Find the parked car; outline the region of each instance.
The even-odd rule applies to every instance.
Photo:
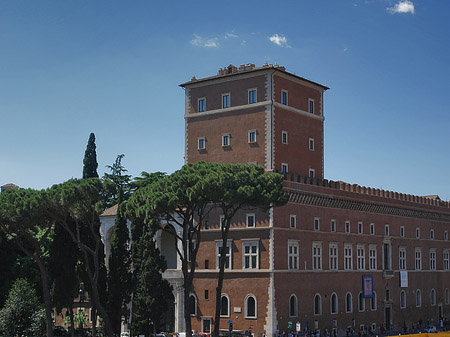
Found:
[[[431,333],[437,333],[437,329],[435,325],[430,325],[424,328],[424,332]]]

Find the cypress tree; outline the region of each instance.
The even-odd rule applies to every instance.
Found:
[[[95,136],[92,132],[89,137],[88,143],[86,149],[84,158],[83,163],[84,164],[83,169],[83,178],[93,178],[93,177],[97,178],[99,177],[97,171],[98,165],[97,160],[95,140]]]

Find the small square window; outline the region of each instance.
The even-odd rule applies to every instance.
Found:
[[[229,108],[230,106],[230,94],[228,93],[226,94],[222,94],[222,108]]]
[[[372,223],[370,225],[370,235],[375,235],[375,225],[376,224]]]
[[[287,144],[288,142],[288,135],[287,131],[282,131],[282,142],[283,144]]]
[[[350,233],[350,221],[346,221],[345,224],[345,231],[346,233]]]
[[[404,237],[404,226],[401,226],[400,229],[400,236],[403,237]]]
[[[206,148],[206,142],[205,137],[201,137],[199,138],[198,139],[198,150],[202,150]]]
[[[315,177],[315,170],[313,169],[309,169],[309,177],[310,179],[314,179]]]
[[[255,214],[247,214],[246,217],[246,223],[247,227],[255,227]]]
[[[332,219],[330,222],[330,230],[331,232],[335,232],[336,230],[336,223],[335,219]]]
[[[389,236],[390,235],[389,226],[387,223],[385,226],[385,236]]]
[[[430,232],[430,239],[433,240],[434,240],[434,229],[431,229]]]
[[[248,92],[248,103],[251,104],[256,103],[257,101],[257,90],[255,89],[250,89]]]
[[[296,215],[292,215],[291,213],[290,218],[290,228],[296,228]]]
[[[315,231],[319,231],[320,229],[320,219],[318,218],[314,218],[314,229]]]
[[[206,98],[199,98],[198,101],[198,112],[205,112],[206,110]]]
[[[314,143],[314,139],[310,138],[309,141],[309,149],[310,151],[314,151],[315,148]]]
[[[309,98],[308,105],[308,110],[310,113],[314,113],[314,100],[310,99]]]
[[[284,90],[282,90],[282,104],[284,105],[288,105],[288,92]]]
[[[205,269],[209,269],[209,260],[205,260]]]
[[[256,130],[249,130],[248,133],[248,143],[256,143]]]
[[[282,168],[282,173],[285,174],[288,172],[288,164],[284,163],[283,162],[281,166]]]
[[[363,224],[362,222],[358,222],[358,232],[359,234],[363,234]]]
[[[420,238],[420,228],[416,228],[416,238]]]
[[[223,147],[230,146],[230,135],[228,134],[223,134],[222,137],[222,145]]]

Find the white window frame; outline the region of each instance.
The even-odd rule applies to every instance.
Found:
[[[318,217],[314,217],[313,223],[313,227],[314,231],[319,231],[320,229],[320,218]]]
[[[404,231],[404,226],[400,226],[400,237],[404,237],[405,232]]]
[[[416,305],[416,307],[421,307],[421,299],[422,301],[421,290],[419,289],[417,289],[415,293]]]
[[[318,293],[317,292],[314,296],[314,316],[318,316],[322,315],[322,302],[321,295]],[[317,308],[316,305],[316,298],[318,298],[319,299]]]
[[[189,302],[192,295],[193,296],[195,300],[195,309],[193,315],[191,312],[190,316],[193,317],[197,316],[198,310],[198,299],[195,293],[190,293],[189,298]],[[189,304],[189,309],[190,307],[190,302]]]
[[[227,242],[228,252],[226,255],[226,260],[228,260],[229,267],[227,268],[226,265],[226,261],[225,264],[225,269],[233,269],[232,268],[232,260],[233,262],[232,255],[232,241],[228,240],[230,241]],[[222,240],[218,241],[216,241],[216,269],[219,269],[220,249],[221,247],[222,249]]]
[[[283,89],[281,91],[281,104],[284,105],[288,105],[288,91]],[[284,103],[283,101],[283,94],[285,94],[286,99]]]
[[[248,133],[248,142],[249,144],[253,144],[256,143],[256,139],[257,133],[255,129],[251,130],[249,130]],[[254,140],[252,140],[252,136],[251,136],[253,133],[254,137],[253,135]]]
[[[256,226],[256,220],[255,213],[250,213],[246,214],[246,227],[248,227],[252,228]],[[249,219],[252,218],[253,218],[253,222],[251,225]]]
[[[309,138],[308,145],[309,150],[311,151],[315,151],[315,142],[313,138]]]
[[[434,240],[435,237],[434,233],[435,235],[434,229],[430,229],[430,240]]]
[[[257,88],[250,88],[252,89],[248,89],[248,104],[254,104],[258,102],[257,95]],[[254,101],[251,101],[251,95],[250,97],[251,92],[255,91],[253,92],[255,92],[254,99]]]
[[[298,270],[299,268],[299,242],[294,240],[288,240],[288,269],[291,270]]]
[[[336,232],[336,221],[335,219],[331,219],[330,222],[330,232]]]
[[[283,130],[282,131],[282,136],[281,141],[282,139],[282,144],[288,144],[288,132]]]
[[[245,298],[244,303],[244,317],[247,319],[257,319],[258,315],[258,309],[256,296],[252,294],[248,294]],[[254,299],[255,303],[255,316],[249,316],[248,313],[248,300],[251,296]]]
[[[315,170],[310,168],[309,171],[309,177],[310,179],[314,179],[315,177]]]
[[[289,224],[290,228],[296,228],[296,215],[292,214],[290,214],[290,220]]]
[[[436,249],[430,249],[429,254],[429,270],[436,270]]]
[[[211,332],[212,318],[213,317],[201,317],[201,326],[202,332],[210,333]],[[204,321],[209,321],[209,327],[210,325],[209,331],[204,331]]]
[[[445,249],[443,252],[443,270],[450,270],[450,251],[449,249]]]
[[[230,307],[230,299],[228,295],[224,293],[222,294],[221,295],[220,312],[220,317],[230,317],[231,313],[230,312],[231,305]],[[222,307],[222,299],[223,297],[227,298],[227,314],[225,315],[223,315],[221,311]]]
[[[285,174],[289,172],[288,165],[287,163],[282,163],[281,166],[282,170],[281,170],[283,174]]]
[[[385,230],[384,232],[385,236],[390,236],[390,231],[389,224],[385,224]]]
[[[370,235],[375,235],[375,225],[374,223],[370,223]]]
[[[402,309],[406,308],[407,303],[406,292],[403,290],[401,290],[400,295],[400,308]]]
[[[198,112],[206,112],[206,97],[200,97],[202,98],[198,98],[197,102]],[[200,102],[203,101],[203,105],[201,108]],[[204,109],[201,109],[202,108]]]
[[[330,312],[332,315],[337,314],[338,314],[339,310],[338,301],[338,297],[336,293],[334,292],[333,292],[330,297]],[[333,297],[335,300],[335,307],[334,309],[333,302]]]
[[[338,244],[336,243],[330,243],[329,246],[329,270],[338,270]]]
[[[231,146],[231,137],[229,133],[224,133],[226,134],[222,134],[222,147],[227,147]]]
[[[399,250],[399,270],[406,270],[406,247],[400,247]]]
[[[358,224],[358,234],[362,234],[364,233],[363,228],[363,222],[359,221]]]
[[[352,245],[350,244],[344,244],[344,270],[352,270],[353,268],[353,262]]]
[[[353,311],[353,305],[352,294],[349,292],[347,292],[345,296],[345,312],[348,313],[352,313]],[[348,300],[348,295],[350,298],[350,303]]]
[[[421,248],[417,247],[415,249],[415,270],[422,270],[422,254]]]
[[[364,245],[357,245],[357,270],[365,270],[365,249]]]
[[[350,222],[351,221],[347,220],[345,222],[345,233],[350,233],[351,231],[351,227]]]
[[[308,112],[314,114],[315,112],[315,100],[310,98],[308,100]],[[311,102],[312,104],[312,110],[311,107]]]
[[[312,270],[322,270],[322,243],[318,242],[313,242],[312,245]]]
[[[377,309],[377,296],[375,291],[373,292],[373,296],[370,300],[370,305],[371,311],[376,311]]]
[[[377,249],[376,245],[369,245],[369,270],[377,270]]]
[[[289,317],[298,317],[298,300],[296,295],[295,294],[291,294],[289,298]],[[295,299],[295,303],[294,308],[291,307],[291,299],[293,298]],[[295,309],[293,311],[293,316],[292,313],[291,309]]]
[[[231,94],[229,93],[225,93],[223,94],[222,95],[222,109],[230,108],[231,106]],[[224,101],[224,97],[225,97],[228,96],[228,106],[225,106]]]
[[[199,137],[197,138],[198,150],[202,150],[206,149],[206,138],[204,137]],[[201,142],[203,143],[203,147],[201,147]]]
[[[259,240],[252,239],[252,240],[243,239],[242,242],[242,268],[245,269],[259,269]],[[256,266],[253,265],[252,260],[253,257],[256,257]],[[252,252],[252,247],[256,247],[256,252]],[[246,258],[248,258],[249,263],[247,268],[246,263]],[[246,247],[249,247],[249,252],[246,252]]]

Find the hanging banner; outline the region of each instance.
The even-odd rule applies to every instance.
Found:
[[[366,298],[373,298],[373,276],[371,275],[364,275],[362,276],[363,290],[363,297]]]

